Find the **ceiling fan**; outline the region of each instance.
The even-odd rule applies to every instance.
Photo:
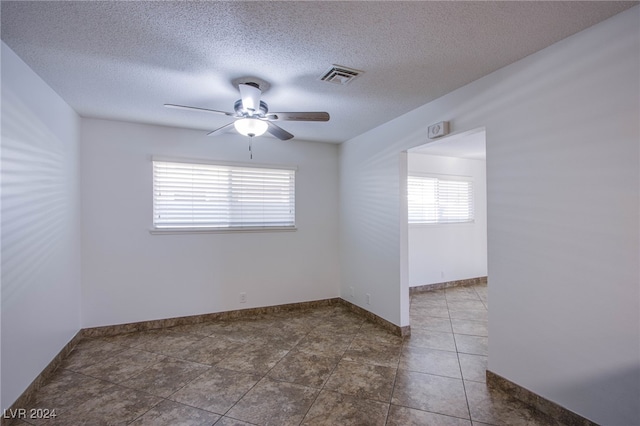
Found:
[[[219,135],[227,130],[232,126],[241,134],[251,137],[259,136],[267,132],[281,140],[289,140],[295,136],[273,123],[277,121],[329,121],[330,115],[326,112],[269,112],[267,103],[260,100],[262,91],[258,83],[250,81],[238,84],[241,99],[237,100],[234,105],[234,112],[228,112],[196,107],[171,104],[164,104],[164,107],[226,115],[236,120],[208,133],[209,136]]]

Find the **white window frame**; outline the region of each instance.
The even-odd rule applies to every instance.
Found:
[[[159,157],[153,156],[151,160],[152,164],[152,227],[149,231],[153,234],[252,232],[276,232],[297,230],[295,223],[295,178],[297,167],[291,166],[240,163],[197,159],[183,159]],[[275,178],[280,190],[282,195],[275,195],[289,211],[270,217],[266,214],[266,222],[247,224],[246,206],[246,191],[251,191],[253,196],[261,195],[260,189],[254,185],[248,186],[240,181],[232,182],[232,176],[252,174],[257,173],[259,177],[262,170],[264,174],[263,179]],[[195,194],[187,189],[183,194],[182,203],[175,204],[175,193],[171,193],[169,200],[162,200],[159,192],[175,191],[169,187],[161,188],[167,185],[169,179],[176,178],[167,175],[161,177],[162,171],[161,166],[173,165],[189,179],[188,168],[195,168],[200,173],[219,173],[223,175],[200,183],[218,185],[215,189],[198,190]],[[221,206],[221,202],[228,201],[227,209],[213,216],[208,224],[193,218],[189,219],[188,215],[198,216],[198,210],[188,207],[190,196],[198,199],[200,206],[213,196],[219,204],[212,203],[208,206]],[[176,217],[162,221],[158,215],[167,214],[167,201],[174,202],[173,212],[182,208],[185,210],[180,213],[184,219],[180,220]],[[249,212],[259,214],[259,207],[254,204]],[[226,179],[227,192],[221,196],[219,189],[225,185]],[[270,191],[266,193],[270,198],[267,202],[273,202],[274,192]],[[282,178],[289,178],[290,183],[278,182]],[[268,223],[276,217],[281,223]]]
[[[410,226],[429,226],[471,224],[475,223],[475,202],[474,183],[473,178],[469,176],[449,175],[434,174],[410,171],[408,174],[407,184],[408,221]],[[447,195],[446,186],[450,182],[463,182],[468,184],[467,192],[469,200],[467,206],[468,216],[459,219],[443,217],[446,213],[446,199]],[[435,192],[431,210],[425,206],[417,206],[412,208],[412,198],[420,195],[412,192],[411,185],[414,180],[427,180],[433,182]],[[416,208],[421,208],[428,211],[422,212],[422,218],[416,218],[420,214],[411,210]]]

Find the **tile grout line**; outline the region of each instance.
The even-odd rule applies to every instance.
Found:
[[[227,417],[227,415],[240,401],[264,379],[267,378],[268,374],[287,356],[292,352],[299,343],[298,341],[294,347],[288,350],[286,354],[275,363],[274,366],[269,369],[261,376],[259,380],[255,383],[233,403],[221,417],[221,419]],[[312,331],[306,331],[305,335],[300,340],[301,341],[309,335]],[[236,419],[243,422],[253,424],[245,420]],[[230,371],[235,371],[234,369]],[[234,417],[229,417],[234,419]]]
[[[402,356],[402,354],[404,347],[406,337],[403,336],[400,345],[400,352],[396,366],[391,393],[389,404],[385,421],[385,425],[387,425],[389,421],[389,417],[391,409],[393,405],[393,395],[394,395],[399,371],[400,367],[399,367]],[[410,307],[411,305],[411,301],[414,297],[410,297]]]
[[[478,297],[478,298],[481,302],[487,311],[488,311],[488,307],[483,298],[481,297],[476,288],[476,286],[473,286],[474,291]],[[488,285],[487,288],[488,290]]]
[[[357,332],[353,334],[349,343],[349,344],[340,357],[340,358],[336,364],[328,375],[326,380],[324,381],[312,403],[309,406],[302,419],[300,423],[301,425],[304,421],[304,420],[324,389],[325,389],[326,384],[329,380],[337,368],[340,363],[344,358],[345,353],[347,352],[353,343],[355,336],[359,333],[362,328],[364,321],[360,325]]]
[[[213,364],[204,364],[200,362],[197,362],[171,355],[167,355],[160,352],[151,351],[144,349],[135,349],[142,351],[181,361],[203,365],[209,367],[209,368],[176,390],[166,397],[160,397],[161,400],[139,416],[134,419],[133,421],[141,417],[150,411],[155,407],[164,401],[168,401],[187,406],[200,410],[215,414],[221,416],[216,422],[225,417],[232,408],[249,392],[263,379],[266,378],[269,373],[275,366],[265,372],[265,374],[238,399],[225,413],[219,413],[191,405],[186,403],[174,401],[170,397],[184,388],[212,369],[217,368],[235,372],[239,371],[227,369],[222,367],[216,367],[221,362],[219,361]],[[152,396],[158,396],[141,390],[139,390],[115,383],[113,384],[129,389],[146,393]],[[145,371],[162,361],[158,361],[149,366],[139,373],[133,376],[132,379],[140,375]],[[210,337],[216,337],[215,332],[199,339],[198,342]],[[292,349],[289,349],[285,355],[280,359],[276,365],[285,357],[290,353]],[[186,345],[185,348],[196,343],[195,341]],[[126,349],[134,349],[137,347],[129,347]],[[311,332],[307,332],[305,336],[309,334]],[[145,343],[141,343],[139,347]],[[187,334],[192,335],[189,333],[182,333]]]
[[[181,404],[187,406],[200,410],[209,412],[218,415],[218,413],[193,406],[192,405],[170,399],[169,398],[174,395],[181,390],[211,370],[211,369],[216,368],[215,365],[205,364],[199,363],[197,364],[207,365],[209,368],[189,381],[181,387],[177,389],[165,398],[164,399],[165,401],[169,401],[177,404]],[[195,362],[188,360],[184,359],[175,357],[175,359],[182,361],[191,362]],[[199,342],[213,335],[209,335],[198,340]],[[186,345],[183,349],[197,342],[193,342]],[[214,424],[224,417],[224,415],[220,415],[220,417]],[[142,417],[145,413],[139,417]],[[147,412],[151,410],[150,408]]]
[[[423,412],[452,418],[472,422],[471,417],[467,418],[460,417],[453,415],[441,413],[433,411],[425,410],[420,408],[416,408],[406,405],[390,404],[390,406],[393,405],[414,410]],[[408,371],[415,372],[420,374],[424,374],[451,379],[453,377],[447,376],[443,376],[439,374],[429,373],[424,373],[420,371],[414,370],[405,370]],[[454,335],[450,317],[448,317],[451,332],[446,334],[450,334]],[[452,353],[455,352],[457,353],[457,346],[455,351],[448,351],[437,349],[432,349],[432,350],[448,352]],[[402,348],[406,346],[403,338]],[[430,332],[434,332],[432,330],[424,329]],[[400,359],[398,365],[398,370],[400,369],[399,366]],[[394,382],[394,392],[395,390],[395,380]],[[465,399],[466,397],[466,390],[465,392]],[[445,298],[445,304],[446,302],[446,296]],[[447,311],[448,313],[448,306]],[[454,343],[455,345],[455,338]],[[460,362],[459,367],[460,369]],[[461,376],[462,378],[462,371]],[[463,388],[464,390],[464,383]],[[468,407],[468,401],[467,404]]]
[[[449,303],[445,290],[445,302],[447,306],[447,310],[449,314],[449,318],[451,323],[452,332],[454,341],[454,345],[456,349],[456,357],[458,361],[458,364],[460,372],[463,389],[468,412],[469,414],[469,420],[470,424],[473,424],[473,420],[471,414],[468,396],[467,394],[465,382],[458,350],[457,341],[455,337],[456,335],[455,331],[453,328],[453,324],[451,316],[449,309]]]
[[[162,403],[167,401],[191,407],[200,410],[210,412],[217,415],[219,413],[212,412],[198,407],[194,407],[188,404],[185,404],[169,399],[173,395],[178,392],[214,367],[208,364],[196,363],[201,365],[205,365],[209,368],[204,371],[167,396],[165,397],[160,397],[161,399],[159,402],[153,405],[147,410],[126,424],[131,424],[143,416]],[[158,355],[167,358],[172,358],[179,361],[197,363],[195,362],[157,352],[132,347],[128,349],[133,349]],[[143,369],[140,373],[136,374],[128,379],[126,380],[130,380],[140,376],[149,369],[163,361],[164,360],[162,360],[155,362]],[[115,383],[119,386],[136,391],[146,393],[152,396],[157,396],[145,391],[128,387],[124,385]],[[192,342],[187,345],[195,344],[197,342]],[[204,337],[198,340],[199,341],[204,340]]]

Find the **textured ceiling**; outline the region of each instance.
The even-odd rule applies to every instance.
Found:
[[[74,2],[2,1],[2,39],[81,115],[207,130],[212,130],[229,122],[229,117],[163,108],[164,102],[230,111],[239,95],[231,82],[239,77],[256,76],[271,84],[263,96],[271,111],[328,111],[332,119],[327,123],[280,123],[298,139],[339,143],[349,139],[632,6],[638,2],[521,2],[178,2]],[[318,79],[333,63],[366,71],[346,87],[323,82]]]

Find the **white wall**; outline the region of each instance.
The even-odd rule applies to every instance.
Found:
[[[486,212],[486,162],[481,160],[408,153],[408,173],[425,173],[445,176],[463,176],[471,178],[473,183],[475,218],[473,223],[450,224],[436,225],[410,224],[408,232],[408,261],[409,287],[487,276],[487,235]]]
[[[281,141],[267,137],[258,138],[253,142],[254,160],[249,159],[248,138],[232,134],[207,138],[206,132],[93,119],[83,119],[81,129],[81,163],[83,232],[83,326],[88,327],[191,315],[330,298],[339,296],[337,227],[338,149],[335,145],[295,141]],[[289,165],[299,166],[296,177],[296,232],[248,233],[220,233],[177,235],[151,235],[152,207],[151,155],[160,156]],[[239,292],[247,292],[247,303],[239,304]]]
[[[395,142],[398,138],[394,127],[385,125],[340,145],[340,257],[341,297],[397,325],[408,326],[408,288],[406,280],[400,283],[401,267],[401,222],[406,223],[406,214],[401,214],[401,197],[406,198],[406,181],[407,171],[406,166],[407,156]],[[401,305],[405,307],[402,320],[400,309]],[[371,296],[367,304],[367,294]],[[403,259],[408,253],[404,250]]]
[[[356,302],[364,306],[361,294],[372,294],[371,311],[401,325],[408,324],[407,282],[402,276],[406,246],[400,212],[401,178],[406,159],[400,152],[426,142],[426,124],[448,119],[456,132],[485,126],[487,134],[488,258],[491,307],[489,315],[490,340],[489,369],[536,393],[603,425],[640,424],[640,274],[638,265],[640,232],[640,155],[639,151],[640,7],[636,7],[513,64],[341,145],[340,171],[341,294],[349,300],[349,287],[357,288]]]
[[[2,42],[2,108],[1,112],[2,138],[1,165],[2,169],[1,274],[1,404],[3,409],[8,408],[33,380],[80,329],[80,236],[78,160],[78,136],[79,116],[12,51]]]

